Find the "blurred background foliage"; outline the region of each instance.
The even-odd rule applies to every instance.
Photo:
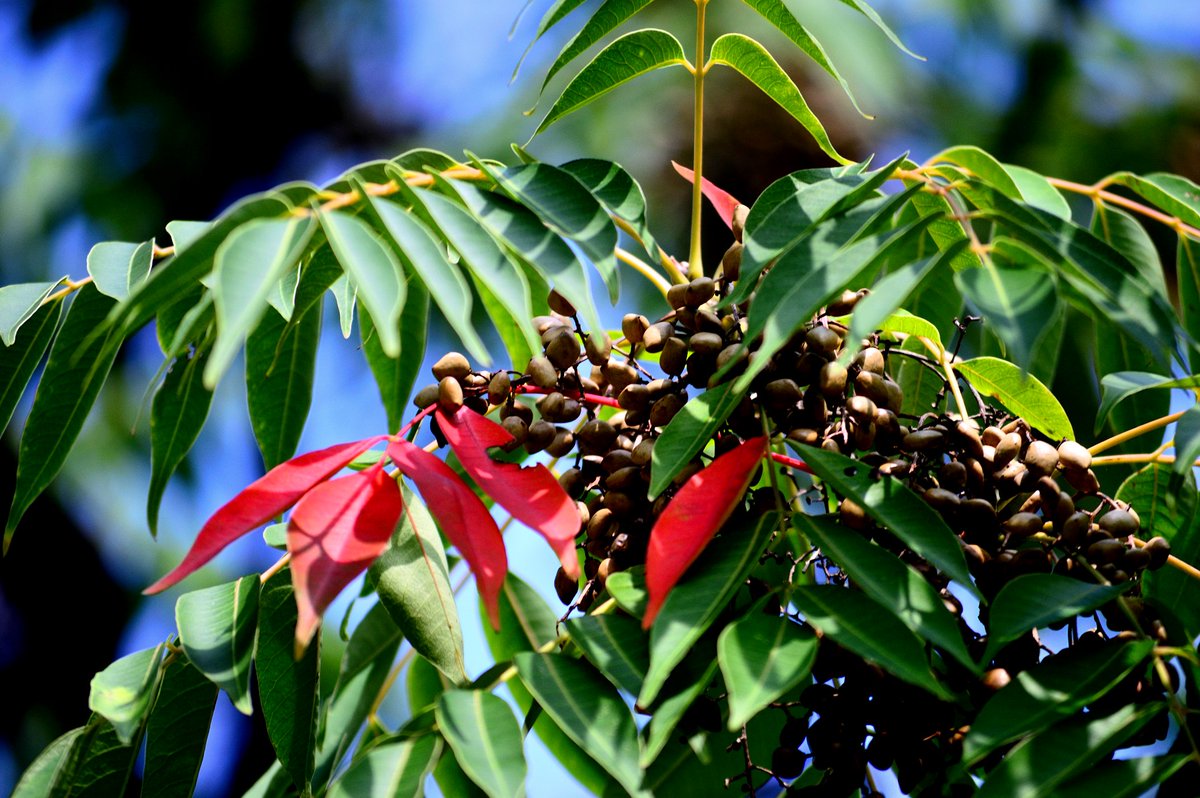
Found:
[[[0,284],[84,274],[87,249],[100,239],[146,240],[172,219],[208,219],[245,194],[293,179],[326,182],[356,163],[421,146],[511,160],[510,141],[525,142],[535,123],[520,112],[534,105],[543,71],[571,31],[566,23],[539,43],[510,87],[511,72],[549,0],[536,0],[508,39],[520,2],[357,0],[264,3],[212,0],[183,3],[7,0],[0,13]],[[882,0],[874,6],[926,63],[904,57],[851,9],[829,0],[790,4],[831,53],[873,121],[858,116],[832,81],[809,64],[786,63],[843,154],[888,159],[908,150],[920,162],[950,144],[969,143],[1046,174],[1088,183],[1119,169],[1174,172],[1200,182],[1200,5],[1191,0]],[[162,360],[149,330],[129,344],[55,490],[37,502],[0,567],[0,681],[7,689],[0,725],[0,791],[7,792],[30,759],[61,731],[84,722],[89,678],[118,655],[158,641],[171,629],[172,596],[143,601],[138,591],[174,563],[208,513],[262,471],[236,379],[225,380],[191,461],[166,493],[159,545],[149,545],[143,510],[149,473],[146,389]],[[669,160],[690,162],[690,91],[682,72],[669,70],[602,99],[532,142],[530,152],[552,163],[584,155],[620,161],[641,181],[650,201],[652,227],[670,252],[685,253],[688,188],[671,170]],[[775,178],[796,169],[829,164],[799,127],[732,72],[715,72],[708,117],[707,176],[748,203]],[[314,405],[300,450],[381,431],[385,424],[372,381],[350,342],[332,332],[322,344]],[[273,757],[261,729],[222,706],[198,795],[241,794]],[[210,583],[261,568],[274,559],[261,541],[249,540],[220,559]],[[726,0],[710,4],[713,32],[737,29],[779,43],[741,4]],[[693,4],[672,0],[652,5],[642,23],[688,33]],[[0,448],[0,502],[9,505],[22,409]],[[535,758],[531,795],[571,795]],[[653,306],[654,296],[628,278],[620,312]],[[532,562],[529,579],[548,584],[554,566]],[[722,230],[709,223],[713,259],[726,245]],[[456,343],[434,336],[428,350],[435,356]],[[1164,263],[1174,263],[1173,240],[1162,238]]]

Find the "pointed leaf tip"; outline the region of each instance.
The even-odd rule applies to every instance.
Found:
[[[718,213],[723,222],[732,230],[734,212],[741,203],[730,194],[714,185],[708,178],[701,177],[702,192]],[[694,183],[694,171],[672,160],[672,165],[676,171],[689,182]]]
[[[277,466],[245,489],[214,513],[201,530],[184,559],[175,569],[143,591],[147,595],[160,592],[174,585],[205,564],[232,542],[276,517],[296,503],[317,484],[323,482],[364,452],[386,437],[381,435],[355,442],[340,444],[299,456]]]
[[[502,426],[463,406],[450,415],[439,408],[437,414],[441,430],[466,471],[484,491],[517,520],[538,532],[545,538],[557,555],[565,572],[572,578],[579,578],[579,565],[575,550],[575,539],[580,527],[578,512],[574,501],[567,495],[551,472],[542,464],[523,467],[516,464],[494,461],[487,453],[487,448],[507,444],[512,438]]]
[[[646,559],[646,579],[649,598],[642,624],[646,630],[651,626],[668,594],[731,514],[749,485],[755,469],[766,453],[766,439],[760,436],[746,441],[717,458],[708,466],[691,477],[679,491],[656,522],[651,532]]]
[[[366,569],[385,547],[405,508],[396,481],[383,469],[381,460],[377,465],[363,471],[317,485],[300,499],[290,517],[287,538],[288,550],[291,554],[291,571],[298,612],[295,638],[297,658],[302,655],[320,623],[323,612],[347,584]]]
[[[389,442],[387,454],[400,471],[414,483],[424,499],[427,508],[443,532],[467,562],[476,579],[478,590],[487,609],[492,628],[499,629],[499,598],[507,571],[507,559],[501,532],[487,509],[471,489],[467,487],[448,465],[436,456],[403,439]]]

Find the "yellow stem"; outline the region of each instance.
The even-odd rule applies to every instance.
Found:
[[[648,279],[665,297],[670,287],[669,283],[646,263],[622,248],[617,246],[615,253],[617,259],[625,263]]]
[[[289,564],[291,557],[291,553],[287,552],[280,557],[274,564],[261,574],[260,579],[260,584],[264,584],[273,576]]]
[[[1094,455],[1125,442],[1144,433],[1167,426],[1182,417],[1188,411],[1181,411],[1154,420],[1117,434],[1090,447],[1089,452]]]
[[[1102,181],[1093,185],[1087,185],[1052,177],[1046,177],[1049,183],[1059,189],[1088,196],[1094,200],[1124,208],[1164,224],[1179,233],[1200,239],[1200,230],[1184,223],[1181,219],[1120,195],[1103,190],[1104,186],[1109,185],[1109,181]]]
[[[701,244],[703,149],[703,126],[705,59],[705,31],[706,9],[709,0],[694,0],[697,9],[696,26],[695,68],[693,73],[694,91],[693,173],[691,227],[688,276],[693,278],[703,275]]]
[[[65,286],[61,289],[47,296],[40,304],[45,305],[63,298],[93,281],[92,276],[88,276],[77,281],[67,278],[64,280]]]
[[[1167,563],[1197,580],[1200,581],[1200,570],[1186,562],[1173,555],[1168,555]],[[1147,542],[1135,537],[1131,537],[1132,541],[1139,547],[1144,547]]]

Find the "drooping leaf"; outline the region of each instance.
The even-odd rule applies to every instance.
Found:
[[[443,460],[402,439],[389,443],[387,454],[402,473],[415,483],[429,509],[442,531],[467,562],[475,576],[480,596],[489,610],[489,617],[494,628],[499,625],[498,597],[507,572],[507,559],[501,533],[491,515],[476,495],[470,490]]]
[[[759,518],[752,527],[747,524],[729,524],[723,534],[711,543],[686,576],[671,592],[658,614],[650,634],[651,662],[638,697],[638,705],[646,707],[652,704],[675,668],[684,658],[728,603],[760,556],[777,525],[778,516],[770,511]]]
[[[563,68],[610,32],[650,4],[654,0],[605,0],[579,31],[564,45],[549,68],[539,91],[539,97],[556,74]]]
[[[1061,192],[1051,184],[1044,176],[1026,168],[1011,164],[1004,164],[1004,168],[1026,203],[1068,221],[1071,219],[1071,209]]]
[[[929,164],[948,162],[964,168],[974,176],[994,187],[1006,196],[1018,201],[1024,199],[1018,187],[1005,167],[990,154],[978,147],[967,145],[961,145],[946,149],[931,158]]]
[[[204,385],[212,390],[228,368],[247,335],[255,328],[267,307],[267,296],[286,272],[297,265],[315,229],[312,219],[293,217],[289,219],[254,220],[235,230],[218,248],[215,255],[212,279],[212,294],[216,313],[217,335],[212,354],[205,366]]]
[[[862,593],[832,585],[809,585],[800,587],[791,594],[792,602],[811,625],[843,647],[882,666],[886,671],[945,700],[950,700],[950,693],[937,679],[930,667],[923,641],[907,628],[891,610]]]
[[[1184,328],[1193,339],[1200,340],[1200,241],[1187,235],[1178,236],[1176,264],[1177,287],[1179,307],[1179,318]],[[1193,351],[1188,358],[1192,372],[1200,372],[1200,353]]]
[[[377,384],[387,417],[389,431],[395,432],[401,428],[407,404],[420,369],[426,347],[429,324],[430,297],[427,291],[417,283],[410,282],[406,301],[400,319],[401,334],[404,341],[404,349],[400,358],[390,358],[383,350],[372,319],[366,311],[360,308],[359,318],[363,352]]]
[[[1036,733],[1073,714],[1105,693],[1124,678],[1147,657],[1153,647],[1152,641],[1107,640],[1094,647],[1071,647],[1018,674],[1014,680],[1000,690],[983,706],[964,741],[963,756],[968,766],[979,762],[992,751],[1027,734]]]
[[[210,222],[182,220],[174,220],[166,223],[165,228],[172,242],[172,246],[177,252],[188,248],[204,234],[212,224]]]
[[[160,668],[165,644],[127,655],[117,660],[101,671],[92,680],[88,703],[90,709],[110,722],[122,744],[129,746],[142,727],[153,701],[161,672]]]
[[[297,264],[295,267],[288,269],[267,295],[267,303],[275,309],[285,321],[291,321],[294,312],[296,292],[299,284],[300,273],[302,268],[301,264]]]
[[[294,456],[310,409],[322,319],[322,306],[315,305],[291,323],[286,322],[277,313],[267,313],[247,337],[245,360],[247,400],[251,425],[266,468],[270,469]]]
[[[471,321],[472,298],[469,286],[457,267],[449,263],[427,228],[396,204],[385,200],[375,200],[368,197],[367,201],[378,215],[388,235],[411,267],[470,354],[479,362],[486,365],[491,363],[490,355],[475,331]]]
[[[6,428],[19,401],[51,341],[62,314],[62,301],[44,303],[29,319],[23,334],[18,334],[12,344],[0,348],[0,433]]]
[[[746,441],[718,457],[688,480],[657,519],[651,531],[646,556],[646,577],[649,599],[642,621],[644,630],[650,627],[671,590],[734,511],[765,455],[767,441],[761,436]]]
[[[671,741],[671,736],[689,709],[705,691],[714,678],[718,667],[717,659],[709,646],[709,651],[703,652],[703,656],[688,656],[672,673],[668,681],[660,691],[660,695],[653,709],[653,715],[645,730],[645,740],[640,761],[643,768],[648,768],[659,759]]]
[[[139,729],[136,740],[127,746],[120,741],[112,724],[97,714],[93,714],[78,735],[73,738],[70,749],[54,776],[49,795],[53,798],[68,796],[86,798],[105,798],[124,794],[138,756],[141,734]]]
[[[619,607],[631,615],[640,618],[644,612],[648,599],[645,580],[644,566],[636,566],[631,569],[611,574],[605,585],[606,589],[617,603]],[[638,627],[640,633],[640,623]]]
[[[104,338],[93,336],[116,303],[89,284],[79,289],[56,336],[37,389],[21,440],[12,506],[5,525],[4,546],[5,552],[22,516],[60,471],[109,372],[117,353],[117,346],[106,346]]]
[[[202,672],[187,661],[179,661],[167,667],[147,725],[145,763],[142,779],[142,795],[151,798],[190,798],[194,791],[208,736],[219,689]]]
[[[347,213],[334,211],[322,215],[321,219],[331,247],[375,323],[383,351],[390,357],[397,358],[401,355],[400,317],[406,297],[406,285],[402,266],[392,249],[384,244],[364,221]],[[343,334],[349,336],[345,319],[353,313],[343,312]]]
[[[164,308],[155,316],[155,331],[162,353],[169,357],[178,357],[213,332],[215,316],[212,293],[198,283],[186,299]]]
[[[523,682],[542,707],[568,736],[607,770],[630,794],[638,795],[641,778],[637,731],[630,711],[613,688],[599,673],[581,661],[560,655],[523,652],[515,656],[513,661]]]
[[[734,211],[741,203],[729,193],[718,187],[707,178],[702,176],[701,181],[701,189],[704,196],[711,204],[727,227],[732,229],[733,223]],[[690,183],[694,184],[695,178],[694,171],[672,160],[672,165],[676,172]]]
[[[901,482],[887,475],[873,480],[870,467],[840,454],[801,444],[796,447],[805,463],[838,494],[855,502],[878,524],[891,532],[915,552],[926,559],[964,587],[978,595],[967,569],[960,545],[954,533],[937,512]]]
[[[392,740],[374,746],[351,764],[347,771],[334,782],[326,794],[330,798],[417,798],[423,794],[424,782],[434,766],[440,746],[440,739],[433,734],[424,737]]]
[[[1118,172],[1106,178],[1106,182],[1125,186],[1160,208],[1193,227],[1200,227],[1200,186],[1184,177],[1165,173],[1155,173],[1144,175],[1138,175],[1127,172]]]
[[[652,258],[658,258],[657,245],[648,228],[646,218],[646,199],[640,186],[621,165],[600,159],[582,158],[562,164],[559,168],[570,174],[590,191],[605,208],[609,214],[627,223],[638,236],[648,255]]]
[[[245,715],[251,714],[249,679],[258,621],[260,590],[258,575],[250,575],[235,581],[183,594],[176,602],[175,618],[181,644],[191,665],[227,693],[234,706]]]
[[[388,546],[372,565],[370,573],[381,602],[413,648],[434,664],[453,681],[460,684],[466,681],[461,627],[449,579],[449,569],[440,537],[428,509],[406,486],[401,486],[406,511]]]
[[[207,418],[213,393],[204,387],[202,377],[204,363],[208,355],[208,349],[201,349],[189,357],[177,357],[156,393],[151,406],[150,423],[151,449],[151,475],[147,501],[147,519],[152,535],[156,535],[159,510],[168,481],[193,446]]]
[[[878,328],[882,333],[888,334],[901,333],[910,337],[925,338],[934,344],[936,349],[941,351],[945,348],[942,342],[938,328],[926,319],[914,315],[903,310],[898,310],[879,323]],[[859,313],[856,306],[855,314]]]
[[[643,29],[623,35],[604,48],[570,81],[532,135],[536,136],[558,120],[621,85],[645,73],[671,66],[684,66],[688,64],[682,46],[676,38],[665,31],[656,29]]]
[[[810,109],[797,86],[764,47],[754,40],[741,34],[730,33],[723,35],[713,42],[710,52],[709,63],[726,65],[740,73],[801,124],[810,134],[824,153],[834,160],[843,164],[854,163],[838,153],[820,121]]]
[[[1091,231],[1123,254],[1134,265],[1145,282],[1165,299],[1168,295],[1164,272],[1157,249],[1147,230],[1128,213],[1116,207],[1096,202],[1091,223]]]
[[[303,496],[292,511],[288,527],[288,550],[291,554],[291,571],[298,612],[296,627],[297,652],[303,651],[315,632],[325,609],[349,582],[359,575],[382,552],[404,512],[404,505],[396,482],[380,465],[367,470],[319,484]]]
[[[587,659],[617,687],[633,695],[638,695],[649,664],[648,639],[635,620],[618,614],[600,615],[583,615],[569,620],[566,625],[572,639],[584,652]],[[606,590],[612,586],[606,580]]]
[[[531,49],[545,34],[549,30],[571,12],[581,5],[586,0],[556,0],[547,10],[540,21],[535,34],[526,47],[513,71],[511,81],[515,80],[521,66]],[[529,0],[522,8],[513,23],[510,33],[510,38],[515,31],[521,19],[531,3]]]
[[[1098,433],[1116,406],[1124,400],[1146,390],[1155,390],[1193,388],[1200,387],[1200,375],[1196,375],[1177,379],[1147,372],[1124,371],[1105,374],[1101,377],[1102,398],[1097,412],[1095,429]]]
[[[770,616],[757,612],[752,612],[728,625],[722,632],[717,643],[718,660],[729,696],[729,715],[727,726],[732,732],[739,729],[760,711],[809,677],[817,652],[817,640],[812,631],[782,616]]]
[[[1194,464],[1200,456],[1200,405],[1193,405],[1187,409],[1176,423],[1174,445],[1176,458],[1172,469],[1176,478],[1175,485],[1182,484],[1182,477],[1192,474]]]
[[[261,594],[261,621],[255,649],[255,669],[265,725],[278,759],[302,796],[308,794],[315,765],[319,676],[319,645],[310,645],[299,660],[295,656],[297,610],[290,571],[285,567],[263,584]]]
[[[349,273],[343,273],[329,288],[334,297],[339,316],[339,326],[344,339],[349,339],[352,330],[354,314],[357,303],[357,287]]]
[[[1187,764],[1190,758],[1182,755],[1160,755],[1100,762],[1066,782],[1055,786],[1054,795],[1058,798],[1093,798],[1098,795],[1103,795],[1107,798],[1134,798],[1145,795],[1155,786],[1161,784]]]
[[[1087,715],[1071,718],[1020,744],[1011,751],[990,774],[977,794],[979,798],[1018,795],[1040,798],[1057,795],[1057,789],[1063,782],[1087,770],[1117,748],[1165,707],[1160,703],[1124,705],[1108,716],[1097,718]]]
[[[25,770],[9,798],[44,798],[51,795],[60,774],[69,760],[71,752],[77,740],[85,732],[85,728],[81,727],[67,732],[50,743]]]
[[[524,795],[526,768],[520,728],[509,707],[499,697],[479,691],[451,690],[439,696],[437,706],[438,726],[453,750],[456,758],[468,776],[492,798],[519,798]]]
[[[160,592],[175,584],[206,563],[233,541],[279,515],[298,501],[305,493],[334,474],[386,436],[376,436],[365,440],[336,445],[317,451],[304,454],[277,466],[242,491],[213,514],[201,530],[185,558],[175,569],[146,589],[143,593],[150,594]]]
[[[885,327],[885,322],[889,321],[915,288],[941,263],[951,259],[957,251],[956,247],[940,253],[936,256],[915,261],[889,273],[873,286],[870,294],[860,299],[854,307],[848,337],[852,340],[860,339],[876,330],[899,331],[894,327]],[[934,341],[939,337],[936,329],[929,324]],[[846,354],[851,355],[850,348],[846,348]]]
[[[442,432],[466,471],[482,490],[515,518],[541,534],[558,556],[564,570],[569,577],[578,578],[579,566],[575,550],[575,537],[579,531],[579,517],[577,508],[550,471],[543,465],[521,466],[491,459],[486,452],[488,447],[501,446],[511,441],[512,437],[503,427],[462,405],[452,416],[440,409],[437,413]]]
[[[949,612],[939,594],[924,577],[887,550],[848,530],[836,522],[832,515],[818,516],[798,514],[793,518],[799,530],[828,557],[850,576],[851,580],[869,596],[892,610],[904,625],[919,636],[936,644],[968,669],[976,671],[980,668],[968,653],[955,619]]]
[[[100,292],[117,300],[123,300],[148,276],[152,264],[154,241],[137,243],[119,242],[104,242],[94,245],[87,255],[87,270]]]
[[[1125,592],[1131,586],[1090,584],[1064,576],[1037,573],[1018,576],[1006,583],[1000,590],[991,604],[988,623],[988,652],[993,653],[1005,643],[1017,638],[1033,629],[1067,618],[1090,612]]]
[[[856,10],[869,20],[899,49],[906,54],[918,60],[925,61],[924,57],[915,53],[905,46],[899,38],[879,16],[871,6],[861,0],[839,0],[844,4]]]
[[[33,316],[53,290],[58,286],[59,282],[40,282],[8,285],[0,287],[0,341],[6,347],[12,347],[20,327]]]
[[[979,357],[953,364],[954,369],[963,375],[982,394],[996,398],[1010,410],[1050,438],[1074,440],[1075,436],[1069,420],[1057,399],[1043,384],[1031,375],[1023,374],[1019,367],[998,358],[990,357]]]
[[[654,500],[666,489],[685,466],[702,451],[715,433],[741,401],[746,392],[735,390],[734,383],[730,382],[707,391],[688,401],[663,430],[652,449],[651,476],[648,497]]]

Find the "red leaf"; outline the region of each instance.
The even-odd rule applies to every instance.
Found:
[[[287,547],[291,555],[291,570],[298,611],[296,642],[298,654],[307,646],[321,621],[322,614],[335,597],[381,553],[391,536],[404,510],[404,506],[397,482],[379,464],[367,470],[317,485],[300,499],[290,517],[287,535]]]
[[[565,572],[572,578],[578,579],[579,567],[575,547],[575,539],[580,527],[579,515],[574,501],[567,495],[551,472],[541,464],[526,467],[492,460],[486,452],[486,448],[507,444],[513,439],[503,427],[464,406],[450,416],[439,408],[437,412],[441,431],[467,472],[485,492],[517,520],[540,533],[548,542],[559,558]]]
[[[670,591],[728,518],[748,487],[756,466],[766,453],[766,439],[760,436],[749,440],[717,458],[708,466],[691,477],[679,491],[657,520],[651,532],[646,557],[646,579],[649,598],[642,624],[645,629],[649,628]]]
[[[283,513],[317,484],[327,479],[386,436],[376,436],[364,440],[336,445],[322,450],[306,453],[279,465],[254,482],[223,506],[206,522],[183,561],[171,572],[144,590],[145,594],[157,593],[174,585],[209,561],[228,545],[240,537]]]
[[[701,189],[703,194],[713,206],[727,226],[732,229],[734,212],[737,206],[741,204],[738,200],[727,192],[719,188],[706,178],[701,179]],[[673,161],[672,165],[678,173],[690,182],[694,182],[694,171]]]
[[[429,510],[443,532],[467,562],[476,578],[478,590],[486,606],[493,628],[499,630],[499,612],[498,599],[507,571],[507,560],[502,535],[488,510],[476,495],[442,459],[400,438],[389,443],[387,453],[399,470],[415,483]]]

